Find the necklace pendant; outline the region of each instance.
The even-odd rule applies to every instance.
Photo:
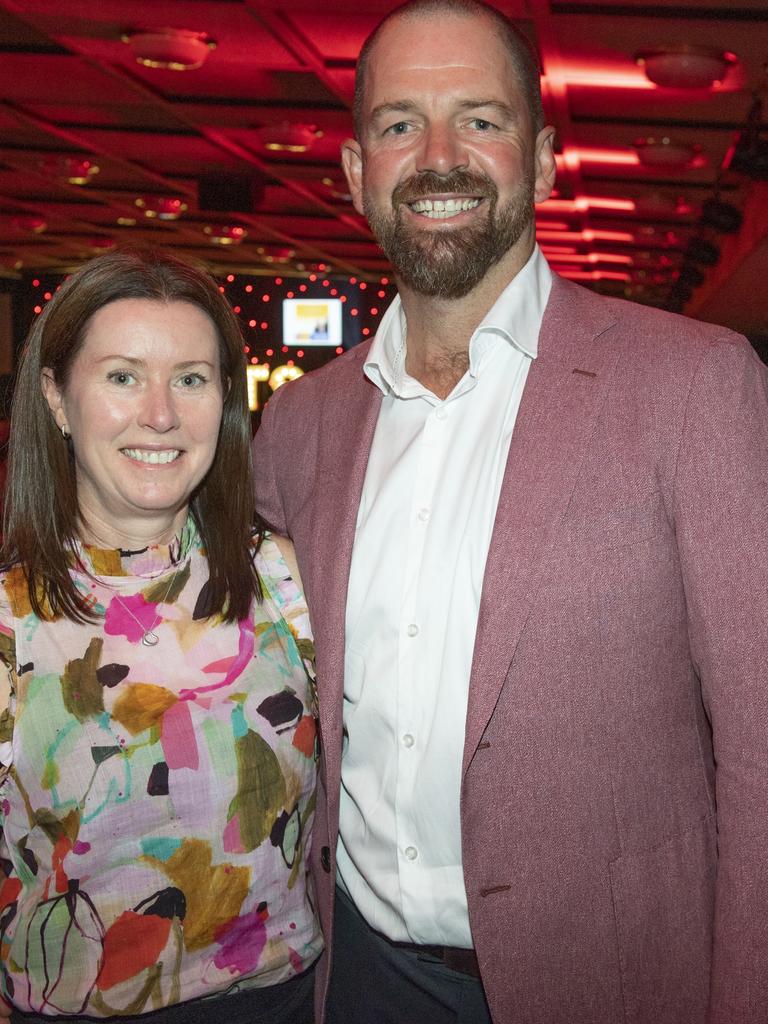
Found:
[[[140,642],[145,646],[153,647],[159,643],[159,639],[156,633],[151,630],[147,630],[143,635]]]

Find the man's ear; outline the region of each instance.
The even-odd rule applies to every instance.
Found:
[[[43,394],[59,429],[68,429],[67,417],[64,408],[62,391],[55,379],[54,371],[45,366],[41,371],[40,383]]]
[[[556,164],[554,150],[554,143],[555,129],[551,126],[545,126],[537,135],[535,146],[535,177],[534,200],[537,203],[543,202],[550,197],[555,183],[556,171]]]
[[[364,214],[363,204],[362,169],[363,160],[361,147],[355,139],[346,139],[342,145],[341,150],[342,165],[348,184],[354,207],[358,213]]]

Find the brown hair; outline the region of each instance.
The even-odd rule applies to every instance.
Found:
[[[41,389],[41,370],[50,367],[57,385],[65,388],[74,359],[83,343],[90,320],[97,311],[112,302],[132,297],[167,303],[184,300],[208,314],[217,332],[225,395],[216,451],[212,466],[190,500],[190,509],[207,555],[210,575],[207,591],[207,614],[220,613],[230,621],[245,617],[253,597],[262,595],[252,556],[255,517],[250,454],[250,426],[242,336],[237,319],[209,274],[171,255],[157,251],[121,248],[93,259],[66,280],[31,328],[20,362],[13,399],[2,560],[5,565],[19,564],[25,572],[31,606],[38,617],[63,615],[78,622],[94,617],[73,583],[67,553],[78,536],[78,506],[75,467],[70,444],[61,436]],[[262,529],[255,530],[260,543]]]
[[[540,79],[540,63],[531,42],[521,33],[509,18],[496,8],[479,0],[410,0],[390,12],[369,35],[363,44],[357,61],[353,107],[353,116],[356,135],[361,141],[363,109],[368,66],[371,54],[381,30],[391,21],[401,17],[429,16],[443,13],[471,17],[484,17],[490,20],[493,27],[497,29],[510,57],[512,64],[529,106],[534,132],[538,133],[545,123],[542,101]]]

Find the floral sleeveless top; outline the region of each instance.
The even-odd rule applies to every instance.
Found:
[[[255,559],[265,596],[242,622],[228,623],[204,615],[208,565],[191,518],[175,544],[132,553],[83,547],[72,575],[99,619],[91,624],[39,620],[31,610],[22,573],[11,568],[0,579],[0,687],[4,692],[0,725],[0,824],[0,958],[3,994],[20,1010],[51,1015],[137,1015],[186,1000],[283,982],[311,965],[323,948],[307,871],[316,771],[315,697],[304,659],[312,657],[306,605],[274,541],[268,536]],[[154,647],[141,643],[146,630],[158,637]]]

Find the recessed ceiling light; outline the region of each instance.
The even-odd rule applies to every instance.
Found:
[[[702,154],[700,146],[678,142],[666,136],[660,137],[649,137],[636,140],[634,146],[641,164],[645,166],[657,168],[689,168],[706,166],[706,157]]]
[[[74,185],[84,185],[89,183],[100,170],[99,166],[90,158],[60,154],[49,154],[40,161],[41,168],[57,178]]]
[[[201,67],[216,44],[206,33],[184,29],[162,28],[136,30],[123,34],[122,39],[130,48],[136,61],[144,66],[157,69],[180,71],[194,70]]]
[[[681,45],[642,51],[636,55],[636,61],[643,69],[648,79],[658,85],[671,88],[690,89],[711,88],[715,83],[723,80],[729,68],[737,62],[735,54],[713,48],[698,46]]]
[[[189,208],[187,203],[182,197],[162,195],[145,195],[135,199],[134,203],[144,214],[148,218],[157,218],[161,220],[177,220]]]
[[[228,246],[240,244],[246,238],[248,233],[245,227],[238,225],[209,225],[204,228],[205,235],[207,234],[212,244],[216,244],[222,246]]]
[[[264,126],[256,130],[255,134],[260,148],[268,152],[294,154],[300,154],[309,151],[318,139],[323,136],[323,132],[318,130],[315,125],[283,123],[281,124]]]

